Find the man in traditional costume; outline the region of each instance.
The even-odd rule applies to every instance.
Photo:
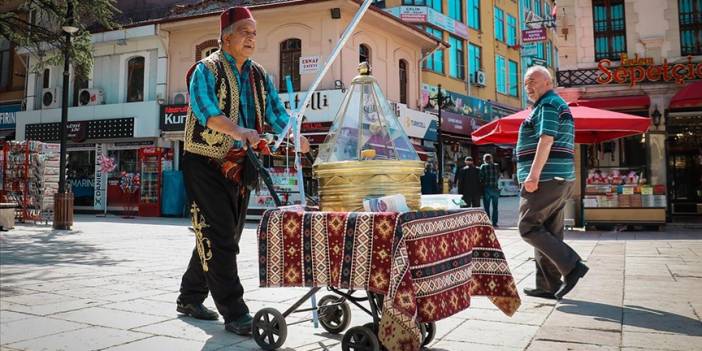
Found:
[[[186,191],[191,202],[192,225],[196,238],[196,245],[186,271],[183,275],[177,305],[178,312],[200,319],[213,320],[219,319],[217,313],[206,308],[203,303],[210,291],[218,311],[223,316],[226,330],[241,335],[251,334],[252,317],[243,297],[244,290],[238,275],[236,257],[239,252],[239,242],[244,226],[250,191],[257,181],[257,174],[245,151],[245,147],[258,145],[265,123],[276,133],[280,133],[287,124],[289,117],[270,78],[262,66],[251,60],[256,45],[256,23],[250,11],[244,7],[232,7],[222,12],[220,19],[220,50],[196,63],[187,74],[190,102],[186,123],[183,169]],[[308,140],[301,136],[301,152],[309,152]]]

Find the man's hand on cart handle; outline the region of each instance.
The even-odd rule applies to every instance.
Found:
[[[300,139],[300,148],[299,152],[304,153],[306,154],[310,152],[310,146],[309,141],[305,136],[301,136]],[[268,133],[264,133],[261,137],[261,138],[266,140],[268,144],[273,144],[277,140],[277,136],[273,134]],[[292,136],[288,139],[292,140]]]

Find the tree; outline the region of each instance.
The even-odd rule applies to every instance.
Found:
[[[32,69],[39,72],[45,66],[54,65],[58,66],[62,64],[64,59],[63,52],[68,49],[76,77],[87,78],[93,65],[93,53],[91,39],[91,32],[101,28],[106,29],[114,29],[119,26],[113,19],[114,14],[120,11],[115,6],[114,0],[91,0],[87,1],[69,0],[30,0],[16,1],[0,0],[0,8],[7,7],[12,9],[0,12],[0,35],[5,37],[16,46],[27,49],[37,62]],[[67,23],[67,1],[71,1],[73,5],[73,20],[72,25],[80,29],[73,36],[69,46],[64,38],[64,34],[61,27]]]

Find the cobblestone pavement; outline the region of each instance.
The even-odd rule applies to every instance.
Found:
[[[0,233],[0,350],[258,350],[255,341],[223,331],[222,320],[205,322],[179,316],[174,309],[180,279],[193,248],[194,238],[185,219],[124,219],[114,216],[104,218],[79,214],[72,231],[54,231],[44,226],[20,225],[12,231]],[[433,350],[702,350],[702,234],[697,230],[670,229],[662,232],[568,232],[567,240],[586,260],[591,269],[586,278],[561,302],[523,296],[523,305],[512,318],[505,317],[485,298],[474,298],[471,308],[438,323],[436,339],[429,346]],[[255,223],[249,223],[243,238],[239,264],[247,299],[253,311],[267,306],[283,310],[304,293],[304,289],[258,289]],[[533,284],[533,250],[520,239],[515,229],[516,198],[501,200],[501,224],[497,232],[520,290]],[[290,326],[283,350],[340,350],[341,335],[332,335],[307,323]],[[354,309],[351,325],[361,325],[371,320],[359,310]],[[209,298],[205,304],[214,307]]]

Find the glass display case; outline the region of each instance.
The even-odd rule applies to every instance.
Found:
[[[420,159],[374,77],[370,73],[370,66],[364,62],[359,67],[360,75],[354,78],[350,85],[325,141],[321,146],[313,167],[314,176],[319,179],[319,196],[321,209],[327,211],[362,211],[364,199],[402,193],[410,209],[419,210],[420,188],[420,177],[424,172],[424,163]]]

